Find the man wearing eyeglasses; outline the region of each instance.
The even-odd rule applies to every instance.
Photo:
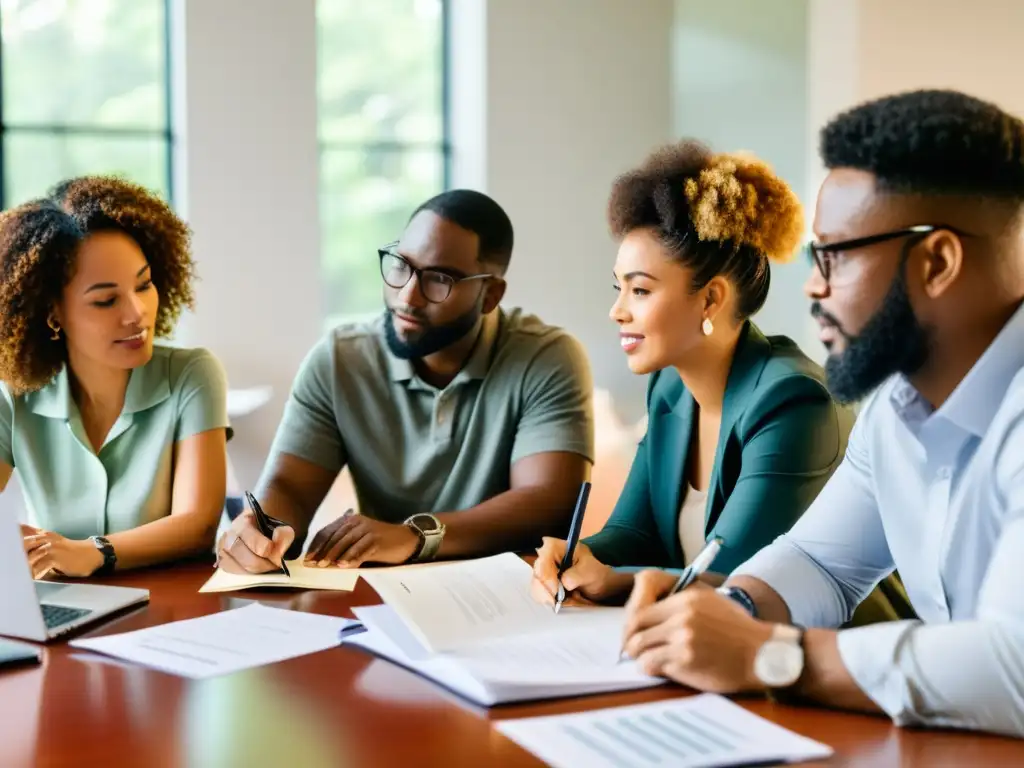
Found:
[[[283,557],[297,557],[313,516],[344,466],[350,469],[362,514],[346,514],[324,527],[307,547],[306,564],[356,566],[364,562],[392,564],[487,554],[535,546],[544,535],[564,535],[579,487],[587,477],[593,454],[592,384],[589,365],[580,344],[568,334],[518,310],[499,309],[513,245],[513,227],[503,209],[487,195],[469,190],[452,190],[436,196],[416,209],[399,241],[386,245],[371,257],[379,260],[386,310],[375,322],[336,327],[310,352],[298,373],[256,495],[275,528],[272,540],[262,536],[250,511],[239,516],[218,544],[220,566],[235,572],[277,571]]]
[[[921,91],[879,99],[838,116],[822,131],[821,148],[828,174],[817,199],[812,273],[806,287],[829,354],[826,369],[831,390],[846,402],[869,396],[855,424],[844,461],[794,529],[735,570],[720,592],[700,585],[654,603],[662,583],[651,573],[639,579],[631,601],[625,648],[646,670],[707,691],[768,691],[778,699],[888,714],[896,724],[967,728],[1024,736],[1024,593],[1020,576],[1024,553],[1024,161],[1024,123],[993,105],[953,91]],[[876,584],[896,568],[919,619],[837,631]]]

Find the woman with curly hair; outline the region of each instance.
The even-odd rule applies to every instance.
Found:
[[[193,266],[188,228],[165,203],[141,187],[116,178],[84,177],[63,182],[50,195],[0,214],[0,489],[17,470],[33,526],[23,526],[24,546],[35,577],[51,574],[82,577],[153,564],[211,550],[225,496],[227,439],[226,380],[221,364],[206,350],[154,345],[154,339],[169,335],[183,309],[192,305]]]
[[[641,167],[618,178],[613,187],[608,214],[611,230],[620,243],[613,274],[618,295],[610,314],[619,327],[621,345],[633,373],[650,375],[647,393],[648,427],[617,505],[603,529],[576,546],[574,565],[560,576],[565,589],[594,602],[622,602],[633,585],[633,574],[614,565],[676,569],[687,566],[713,536],[725,541],[712,569],[724,575],[787,530],[812,501],[842,459],[853,416],[836,405],[825,386],[824,372],[787,337],[763,335],[749,318],[763,306],[769,290],[770,261],[786,260],[796,252],[805,227],[801,205],[790,188],[761,161],[742,154],[714,154],[700,142],[684,141],[654,152]],[[565,549],[564,541],[546,538],[535,564],[534,593],[538,600],[551,602],[558,586],[557,568]]]

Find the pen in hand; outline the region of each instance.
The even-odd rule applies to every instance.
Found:
[[[583,481],[577,500],[566,543],[566,549],[557,572],[558,584],[556,598],[553,610],[557,615],[566,597],[566,592],[561,582],[561,575],[572,566],[575,548],[578,542],[583,520],[588,502],[591,485],[589,481]]]
[[[253,512],[257,526],[262,534],[273,542],[273,532],[275,527],[263,510],[256,498],[249,491],[245,491],[245,496]],[[282,555],[280,571],[290,578],[290,572]]]
[[[705,546],[688,567],[684,569],[671,589],[662,599],[668,598],[689,586],[709,569],[723,546],[724,540],[720,537],[713,537]],[[620,662],[628,658],[625,654],[625,647],[627,638],[624,638],[622,647],[620,648],[618,660]]]

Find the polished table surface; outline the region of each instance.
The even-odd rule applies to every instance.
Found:
[[[65,641],[47,645],[42,666],[0,671],[0,765],[7,766],[266,766],[311,768],[333,766],[536,766],[542,763],[491,727],[500,718],[562,713],[591,708],[655,701],[688,694],[678,687],[484,709],[471,704],[428,681],[354,648],[342,647],[202,682],[179,678],[69,647]],[[881,718],[777,705],[757,698],[737,700],[750,710],[792,730],[830,745],[836,753],[825,765],[902,766],[945,766],[1024,765],[1024,742],[976,734],[897,729]],[[255,599],[280,607],[351,617],[350,607],[380,602],[374,592],[361,580],[354,593],[251,590],[228,594],[200,594],[196,591],[212,572],[210,564],[189,564],[110,577],[103,582],[150,589],[151,603],[96,627],[88,635],[122,632],[242,606]]]

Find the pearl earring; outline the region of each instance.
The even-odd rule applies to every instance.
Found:
[[[709,336],[713,333],[714,328],[713,324],[710,318],[705,318],[702,323],[701,327],[702,331],[705,336]]]

